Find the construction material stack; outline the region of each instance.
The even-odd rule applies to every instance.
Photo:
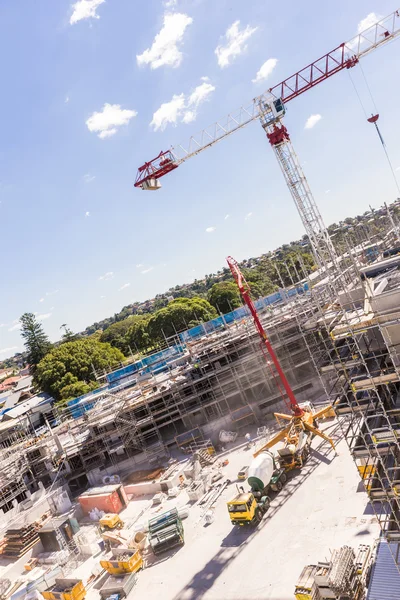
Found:
[[[183,525],[176,508],[164,513],[159,516],[149,520],[148,526],[149,536],[149,543],[154,553],[155,554],[159,554],[170,549],[178,545],[184,544],[184,534]]]
[[[356,555],[353,549],[347,546],[343,546],[338,550],[333,550],[330,562],[320,562],[316,565],[307,565],[303,570],[300,576],[295,589],[295,599],[300,600],[362,600],[365,596],[365,575],[370,562],[365,558],[370,556],[370,551],[366,552],[365,546],[359,549]]]
[[[20,528],[10,529],[6,531],[2,555],[11,558],[18,559],[31,549],[39,540],[37,528],[35,524],[31,524]]]

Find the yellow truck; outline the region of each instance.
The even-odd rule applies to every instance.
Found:
[[[83,600],[86,595],[86,590],[81,579],[68,579],[60,578],[55,580],[55,584],[45,591],[41,592],[42,595],[45,600]]]
[[[143,568],[143,560],[142,555],[139,549],[119,548],[113,548],[108,556],[104,559],[100,561],[100,565],[109,573],[112,575],[121,575],[129,573],[134,573]]]
[[[263,516],[268,509],[270,502],[269,496],[264,496],[257,500],[252,492],[246,493],[244,492],[240,493],[227,503],[229,515],[232,523],[240,526],[259,523],[262,520]]]
[[[243,526],[249,524],[256,524],[260,522],[268,509],[270,504],[270,499],[267,494],[271,490],[278,493],[282,488],[287,479],[284,467],[279,464],[275,459],[272,453],[264,451],[255,458],[247,470],[247,481],[251,489],[247,493],[240,487],[239,493],[231,500],[227,504],[228,511],[232,524]]]

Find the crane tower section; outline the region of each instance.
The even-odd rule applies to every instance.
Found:
[[[335,264],[337,259],[335,250],[301,166],[290,139],[289,134],[283,122],[283,117],[285,113],[285,107],[281,98],[266,100],[265,96],[260,98],[258,106],[260,122],[274,151],[287,185],[291,194],[312,247],[313,253],[319,267],[327,267],[329,263]]]

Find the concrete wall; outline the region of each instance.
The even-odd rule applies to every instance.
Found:
[[[370,302],[372,310],[376,313],[383,314],[393,312],[399,310],[400,302],[400,289],[394,289],[370,298]]]

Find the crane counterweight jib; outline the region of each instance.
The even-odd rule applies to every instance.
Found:
[[[157,185],[158,180],[164,175],[177,168],[179,164],[171,150],[166,151],[161,151],[157,157],[139,167],[134,186],[137,187],[142,187],[142,189],[157,189],[162,186]],[[150,185],[152,180],[154,180],[154,185]]]

